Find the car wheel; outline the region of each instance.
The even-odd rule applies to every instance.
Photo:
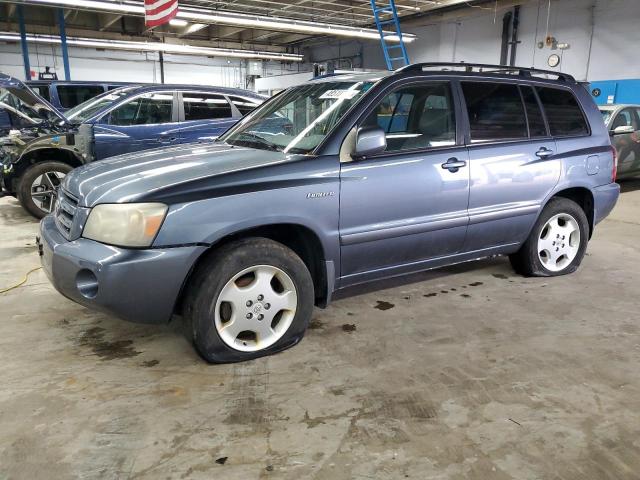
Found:
[[[55,203],[55,199],[57,195],[57,189],[66,175],[74,168],[66,163],[51,161],[46,162],[38,163],[28,168],[22,175],[18,188],[18,199],[24,209],[36,218],[41,219],[52,211]]]
[[[314,288],[310,273],[303,261],[289,248],[272,240],[260,238],[249,238],[225,245],[205,259],[197,269],[189,285],[185,305],[185,319],[195,347],[202,357],[211,363],[222,363],[243,361],[279,352],[296,344],[301,340],[310,320],[314,303]]]
[[[550,200],[543,210],[535,225],[529,237],[518,252],[509,257],[512,265],[517,272],[529,276],[556,276],[572,273],[578,268],[585,254],[589,236],[589,225],[586,215],[580,206],[571,200],[565,198],[557,197]]]

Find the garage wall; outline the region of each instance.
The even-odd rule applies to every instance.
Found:
[[[152,53],[117,51],[101,51],[93,49],[77,48],[70,47],[69,51],[72,80],[93,80],[147,82],[160,82],[160,69],[157,53]],[[218,58],[172,55],[164,54],[165,83],[203,84],[243,88],[246,71],[243,60],[237,59],[229,60]],[[29,44],[29,53],[32,71],[44,71],[45,66],[55,67],[59,79],[64,80],[64,70],[60,49],[41,45],[36,49],[34,44]],[[20,79],[24,79],[23,59],[19,44],[0,44],[0,71]],[[265,62],[263,73],[271,75],[298,71],[299,65],[282,65],[278,62]]]
[[[546,38],[547,0],[522,0],[520,15],[519,38],[516,60],[517,65],[549,69],[546,58],[553,53],[561,54],[562,60],[559,69],[575,76],[580,80],[640,78],[640,65],[637,60],[638,50],[640,43],[640,0],[552,0],[549,21],[549,33],[560,42],[571,44],[568,50],[537,49],[536,43]],[[417,34],[419,39],[407,46],[411,62],[432,61],[462,61],[480,63],[499,63],[502,27],[502,17],[508,9],[500,9],[496,12],[489,7],[462,10],[442,20],[434,17],[427,17],[419,21],[420,25],[404,25],[402,30]],[[317,46],[309,50],[309,56],[314,62],[337,56],[339,51],[344,55],[353,55],[362,51],[362,66],[372,69],[385,67],[379,44],[354,42],[340,42],[329,47]]]

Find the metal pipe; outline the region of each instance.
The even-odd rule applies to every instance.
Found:
[[[164,59],[163,52],[159,51],[159,55],[160,75],[160,83],[163,84],[165,83],[164,62]]]
[[[512,24],[512,28],[511,49],[510,61],[509,66],[515,66],[517,48],[517,44],[520,43],[518,39],[519,16],[520,6],[518,5],[514,7],[514,11]]]
[[[507,65],[507,59],[509,44],[509,29],[511,21],[513,14],[510,10],[504,14],[503,18],[503,22],[501,42],[500,65]]]
[[[25,74],[25,80],[31,80],[31,73],[26,32],[23,7],[22,5],[17,5],[17,10],[19,23],[20,33],[21,46],[23,58],[23,62]]]
[[[63,62],[65,75],[65,80],[70,81],[71,79],[68,51],[66,32],[66,25],[65,20],[64,11],[61,7],[58,11],[58,20],[61,43],[61,49],[63,58]]]

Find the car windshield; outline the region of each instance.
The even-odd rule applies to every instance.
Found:
[[[31,126],[45,122],[50,124],[61,120],[48,106],[43,103],[26,89],[22,88],[6,88],[2,87],[0,90],[0,109],[4,109],[13,118],[12,125],[18,128],[22,126]]]
[[[124,88],[115,89],[88,100],[65,112],[65,115],[69,121],[75,124],[79,124],[90,118],[103,109],[109,106],[130,92],[134,87],[122,87]]]
[[[613,112],[614,111],[610,110],[601,109],[600,112],[602,115],[603,120],[605,124],[608,124],[609,121]]]
[[[336,81],[332,82],[312,82],[301,86],[290,88],[259,108],[240,122],[237,126],[218,140],[233,145],[238,145],[267,150],[281,151],[285,153],[309,153],[317,147],[350,107],[354,105],[373,85],[374,81]]]

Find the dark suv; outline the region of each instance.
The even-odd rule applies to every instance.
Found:
[[[76,169],[64,179],[54,214],[41,221],[42,265],[56,288],[64,295],[84,305],[109,312],[136,322],[167,322],[175,312],[183,314],[196,347],[204,358],[213,362],[239,361],[280,351],[301,341],[315,305],[325,307],[336,290],[360,283],[498,254],[508,255],[515,269],[525,275],[556,276],[577,270],[595,225],[612,210],[620,191],[614,180],[616,164],[608,133],[588,92],[568,75],[523,68],[460,64],[417,64],[386,74],[358,74],[330,77],[289,89],[269,100],[212,143],[180,146],[121,156]]]

